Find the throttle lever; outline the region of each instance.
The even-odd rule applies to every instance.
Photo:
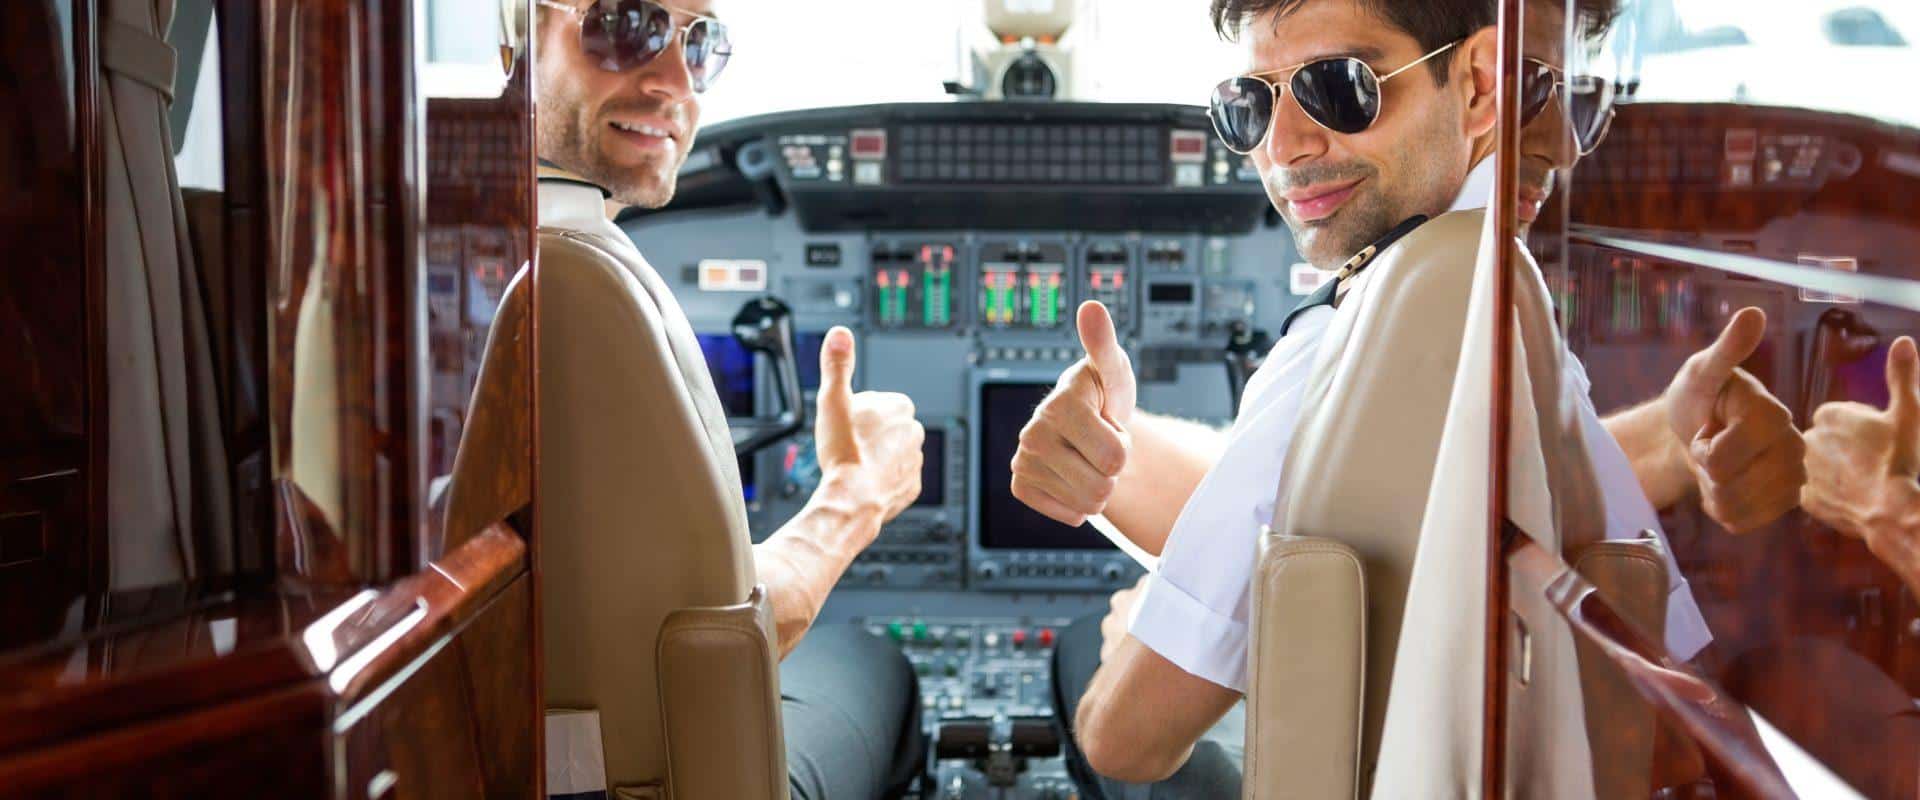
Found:
[[[735,316],[731,326],[733,335],[749,352],[765,355],[771,363],[775,378],[775,393],[779,411],[775,417],[730,421],[736,455],[742,457],[755,453],[805,429],[808,424],[808,415],[799,382],[796,342],[790,308],[779,299],[769,296],[748,301]]]

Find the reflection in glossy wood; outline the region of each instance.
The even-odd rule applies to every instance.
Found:
[[[273,477],[283,502],[277,519],[280,575],[318,583],[384,582],[419,568],[414,538],[424,519],[425,478],[418,448],[424,427],[417,319],[416,205],[410,170],[416,115],[408,42],[411,16],[383,2],[332,3],[279,0],[261,5],[265,160],[270,362],[272,366]]]
[[[241,527],[238,574],[113,594],[90,571],[103,559],[100,473],[103,339],[80,332],[27,354],[57,366],[19,408],[0,396],[0,539],[15,553],[8,515],[23,503],[92,516],[61,544],[84,559],[51,590],[0,595],[10,637],[15,618],[35,621],[23,640],[0,639],[0,794],[67,797],[182,796],[361,796],[375,775],[397,775],[392,796],[440,796],[455,786],[477,796],[527,797],[541,793],[536,611],[530,545],[506,518],[532,503],[530,443],[498,465],[499,504],[463,519],[458,537],[426,529],[424,467],[430,463],[425,409],[466,407],[465,386],[443,395],[428,391],[417,220],[478,229],[500,249],[465,248],[448,264],[463,275],[479,253],[507,276],[532,260],[531,96],[524,58],[505,97],[459,108],[435,146],[504,141],[526,164],[476,188],[464,173],[435,176],[435,191],[466,188],[472,207],[425,203],[414,132],[425,123],[412,89],[414,3],[405,0],[219,0],[226,193],[191,198],[194,239],[211,258],[215,353]],[[81,86],[78,155],[44,159],[81,213],[49,203],[66,195],[50,190],[35,198],[50,216],[37,233],[53,248],[86,248],[86,271],[65,255],[41,309],[7,305],[30,294],[0,295],[0,325],[43,327],[34,314],[59,312],[61,325],[98,324],[99,195],[75,191],[101,181],[90,89]],[[15,452],[17,427],[67,448],[46,451],[72,469],[49,470]],[[74,0],[80,64],[91,64],[92,0]],[[507,381],[531,394],[531,344]],[[25,272],[0,266],[0,288],[51,267],[43,258]],[[0,4],[6,30],[42,4]],[[530,439],[531,397],[498,405],[523,410],[516,436]],[[499,158],[499,150],[472,146],[469,164]],[[42,478],[15,486],[14,470],[30,467]],[[485,320],[458,319],[462,337]],[[0,565],[0,593],[17,585]],[[43,57],[25,47],[0,59]]]
[[[1543,594],[1570,624],[1578,637],[1595,646],[1623,673],[1630,684],[1663,716],[1677,724],[1721,762],[1732,766],[1743,790],[1757,797],[1794,798],[1744,710],[1710,683],[1666,655],[1663,647],[1615,612],[1579,574],[1523,534],[1510,536],[1509,562],[1515,580],[1526,592]]]
[[[1637,104],[1623,107],[1608,142],[1574,174],[1569,211],[1574,225],[1638,238],[1787,261],[1853,259],[1861,272],[1911,280],[1920,277],[1920,175],[1901,167],[1920,156],[1920,132],[1843,115],[1737,105]],[[1713,680],[1870,796],[1910,796],[1920,767],[1920,740],[1893,715],[1911,713],[1911,698],[1920,688],[1920,607],[1901,582],[1858,542],[1839,536],[1797,511],[1752,534],[1729,535],[1689,500],[1661,514],[1663,528],[1716,641],[1695,663]],[[1563,313],[1570,342],[1589,370],[1595,405],[1603,414],[1660,393],[1685,357],[1708,345],[1735,310],[1753,304],[1768,314],[1768,338],[1744,366],[1790,408],[1803,428],[1820,403],[1836,400],[1884,403],[1881,369],[1886,347],[1896,335],[1920,332],[1920,315],[1871,303],[1848,303],[1699,266],[1576,242],[1569,248]],[[1768,163],[1768,148],[1786,156],[1777,169]]]
[[[9,113],[0,124],[0,157],[7,161],[7,180],[0,183],[0,241],[7,246],[7,260],[0,272],[0,341],[22,343],[0,348],[0,375],[8,388],[0,393],[0,619],[0,650],[56,635],[69,623],[70,609],[106,578],[92,501],[97,500],[105,434],[94,404],[100,401],[99,360],[89,356],[98,345],[101,245],[82,233],[98,221],[93,176],[100,145],[94,133],[94,79],[87,71],[73,76],[73,82],[46,78],[66,75],[65,58],[86,59],[92,48],[92,19],[84,14],[75,18],[71,38],[61,39],[58,15],[50,4],[35,2],[0,6],[0,37],[10,44],[0,55],[0,102],[13,109],[41,109],[39,113]]]

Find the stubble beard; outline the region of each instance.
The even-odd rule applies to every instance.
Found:
[[[585,126],[576,114],[543,113],[539,115],[538,139],[540,143],[542,158],[576,174],[605,189],[620,203],[649,209],[662,207],[671,201],[676,188],[678,164],[662,165],[654,158],[630,167],[616,164],[607,158],[598,138],[588,136]],[[578,105],[560,104],[578,109]],[[607,134],[603,131],[596,131],[601,137]]]
[[[1336,268],[1361,248],[1375,239],[1392,224],[1381,222],[1388,216],[1378,187],[1378,169],[1361,161],[1343,164],[1315,165],[1273,173],[1269,191],[1288,226],[1300,255],[1317,268],[1329,270]],[[1281,193],[1292,187],[1322,183],[1342,183],[1356,180],[1361,181],[1354,195],[1330,217],[1308,222],[1299,221],[1290,213],[1287,201],[1280,198]]]
[[[1279,190],[1298,185],[1364,179],[1355,195],[1330,218],[1308,223],[1298,222],[1287,211],[1284,199],[1278,203],[1292,233],[1301,257],[1322,270],[1336,270],[1355,254],[1380,239],[1405,220],[1421,213],[1433,217],[1446,212],[1466,173],[1451,173],[1443,159],[1423,158],[1422,154],[1445,153],[1450,145],[1449,130],[1457,130],[1457,121],[1442,119],[1423,127],[1407,146],[1395,149],[1389,173],[1398,176],[1396,186],[1382,178],[1382,170],[1363,162],[1309,167],[1276,174],[1270,182]]]

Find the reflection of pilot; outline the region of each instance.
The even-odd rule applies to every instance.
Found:
[[[918,764],[918,730],[908,720],[919,701],[911,668],[899,650],[859,629],[842,626],[806,633],[834,584],[856,555],[875,539],[882,524],[904,510],[918,495],[923,432],[910,401],[900,394],[852,393],[853,339],[847,330],[835,328],[824,340],[815,437],[823,479],[804,510],[752,551],[757,580],[766,587],[775,619],[781,656],[782,715],[792,796],[799,799],[875,797],[910,780]],[[618,202],[649,207],[667,204],[697,129],[700,93],[717,76],[731,48],[714,19],[711,0],[684,0],[682,8],[629,0],[618,3],[623,13],[669,14],[677,34],[660,53],[645,41],[612,41],[622,30],[641,35],[647,26],[602,26],[598,12],[612,0],[542,0],[538,18],[537,119],[540,159],[606,190]],[[618,243],[629,240],[607,221],[600,194],[564,184],[541,186],[540,213],[542,225],[594,229]]]
[[[1127,794],[1122,782],[1157,782],[1159,792],[1226,797],[1238,792],[1246,677],[1249,578],[1255,554],[1258,508],[1270,504],[1319,343],[1332,318],[1337,283],[1302,305],[1250,384],[1230,435],[1136,409],[1133,371],[1103,307],[1089,303],[1077,319],[1087,358],[1069,369],[1025,430],[1013,464],[1014,494],[1033,508],[1069,525],[1101,512],[1142,549],[1162,556],[1159,571],[1118,595],[1103,625],[1085,619],[1063,636],[1056,652],[1057,701],[1072,726],[1072,767],[1091,796]],[[1224,31],[1245,30],[1255,71],[1284,89],[1267,95],[1250,83],[1218,90],[1250,92],[1245,141],[1304,257],[1330,270],[1412,217],[1485,207],[1494,181],[1496,11],[1490,0],[1403,0],[1364,4],[1346,0],[1213,0],[1215,21]],[[1667,505],[1699,489],[1707,511],[1730,528],[1747,530],[1790,509],[1802,478],[1800,443],[1785,409],[1737,366],[1758,344],[1765,318],[1750,310],[1739,315],[1720,340],[1683,367],[1663,397],[1603,423],[1587,400],[1579,411],[1607,508],[1608,537],[1631,538],[1659,524],[1648,497]],[[1357,54],[1381,76],[1432,57],[1381,86],[1377,117],[1353,131],[1334,98],[1297,98],[1289,74],[1312,63]],[[1536,116],[1522,140],[1524,213],[1531,220],[1558,170],[1577,159],[1563,107]],[[1709,640],[1697,607],[1672,564],[1667,646],[1688,659]],[[1556,2],[1529,5],[1527,51],[1547,57],[1559,53],[1564,13]],[[1567,353],[1568,380],[1586,398],[1585,368]]]
[[[1902,336],[1890,347],[1885,375],[1891,401],[1884,411],[1856,402],[1833,402],[1820,405],[1805,438],[1808,481],[1801,495],[1802,507],[1818,520],[1844,534],[1863,540],[1871,552],[1896,572],[1912,591],[1920,595],[1920,481],[1920,382],[1920,361],[1913,338]]]

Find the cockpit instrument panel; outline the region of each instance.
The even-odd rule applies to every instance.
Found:
[[[620,220],[681,303],[701,338],[732,417],[775,408],[772,371],[725,342],[734,313],[760,293],[702,289],[700,265],[720,261],[765,264],[764,291],[791,306],[802,368],[812,371],[822,335],[834,325],[853,328],[858,345],[855,389],[905,393],[927,431],[921,494],[850,567],[829,602],[842,614],[895,614],[909,597],[956,605],[942,613],[1005,614],[1037,592],[1063,599],[1053,611],[1068,615],[1133,581],[1141,569],[1098,533],[1054,523],[1010,496],[1010,462],[1020,431],[1061,372],[1081,357],[1074,310],[1087,299],[1104,303],[1135,365],[1142,407],[1220,426],[1232,421],[1224,353],[1233,323],[1272,330],[1300,296],[1290,291],[1288,268],[1299,260],[1288,233],[1270,212],[1263,188],[1239,157],[1218,148],[1200,109],[1180,106],[972,103],[829,109],[730,122],[704,133],[673,205]],[[821,475],[810,437],[803,435],[743,460],[754,537],[769,536],[803,507]],[[802,388],[811,403],[815,376]]]
[[[945,329],[955,324],[956,313],[955,286],[957,251],[954,243],[941,241],[878,244],[871,250],[870,291],[873,323],[881,329]]]

